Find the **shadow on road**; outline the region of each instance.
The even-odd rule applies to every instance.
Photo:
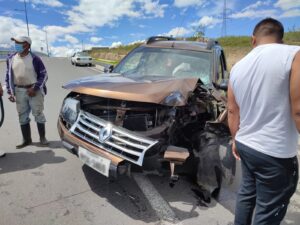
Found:
[[[55,156],[55,153],[51,150],[38,150],[40,151],[32,152],[21,152],[7,153],[6,157],[0,159],[0,174],[31,169],[33,169],[41,166],[44,164],[50,164],[61,163],[67,160],[63,157],[59,157]]]
[[[49,141],[49,143],[47,147],[51,149],[55,149],[62,148],[63,146],[61,141]],[[45,147],[43,146],[38,142],[33,142],[32,145],[38,147]]]
[[[109,179],[100,174],[87,166],[84,165],[82,168],[87,181],[92,191],[96,194],[101,198],[107,199],[107,202],[128,216],[136,220],[142,221],[146,223],[154,222],[158,222],[159,220],[148,202],[133,180],[127,177],[121,177],[116,180]]]
[[[83,166],[82,169],[89,185],[92,191],[97,194],[101,198],[106,198],[111,205],[130,217],[136,220],[142,221],[146,223],[153,222],[159,222],[159,220],[151,206],[133,179],[126,177],[122,177],[115,180],[108,179],[87,166]],[[172,189],[169,185],[167,177],[153,176],[148,176],[151,181],[157,190],[165,200],[169,203],[171,208],[182,222],[190,219],[199,217],[199,210],[204,212],[210,208],[213,208],[218,203],[214,200],[209,202],[205,202],[200,192],[194,191],[198,188],[187,179],[182,177],[182,181],[179,181]]]

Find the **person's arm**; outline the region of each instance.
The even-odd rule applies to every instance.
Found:
[[[27,91],[29,96],[34,97],[37,91],[42,89],[46,82],[48,78],[47,72],[45,67],[42,61],[39,57],[35,56],[35,57],[33,60],[33,64],[35,71],[37,75],[37,81],[34,86],[34,87],[28,89]]]
[[[290,92],[291,106],[292,114],[294,121],[295,121],[298,132],[300,133],[300,50],[296,55],[293,61],[291,70],[290,83]]]
[[[240,121],[240,112],[238,104],[236,102],[235,97],[231,86],[229,83],[228,90],[228,123],[232,137],[233,141],[232,150],[233,154],[236,159],[240,160],[240,157],[237,151],[235,144],[235,138],[236,134],[239,129]]]

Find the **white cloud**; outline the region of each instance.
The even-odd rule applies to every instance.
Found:
[[[267,9],[265,10],[249,10],[235,13],[229,16],[231,18],[237,19],[244,18],[251,18],[249,19],[257,18],[272,17],[276,17],[277,13],[278,12],[274,9]]]
[[[205,27],[212,28],[216,25],[222,22],[222,20],[218,18],[215,18],[211,16],[205,16],[203,17],[198,21],[191,24],[192,27]]]
[[[79,40],[73,36],[71,35],[65,35],[64,39],[67,43],[68,42],[72,44],[76,44],[79,43]]]
[[[10,37],[18,36],[27,35],[27,31],[26,24],[22,20],[16,19],[9,17],[0,16],[0,34],[1,32],[0,39],[0,44],[3,46],[13,46],[14,43],[10,40],[12,38]],[[46,44],[45,43],[45,34],[41,29],[41,28],[35,25],[29,24],[30,36],[32,40],[32,46],[31,46],[33,50],[37,50],[39,51],[41,47],[45,48]]]
[[[141,0],[142,5],[142,9],[144,10],[146,14],[153,14],[154,17],[160,17],[160,18],[164,17],[164,9],[168,6],[165,4],[161,5],[160,6],[159,1],[145,0]]]
[[[255,3],[248,6],[241,11],[253,10],[259,8],[263,6],[267,6],[271,4],[270,0],[266,1],[258,1]]]
[[[164,34],[163,35],[163,36],[167,36],[180,37],[186,36],[186,35],[191,33],[191,30],[189,30],[183,27],[178,27],[174,28],[168,32]]]
[[[205,3],[205,1],[203,0],[175,0],[174,3],[175,6],[179,8],[183,8],[193,6],[199,6]]]
[[[279,17],[283,18],[294,17],[299,17],[300,15],[300,9],[294,9],[286,11]]]
[[[51,47],[50,51],[52,56],[61,57],[68,57],[72,55],[76,50],[77,49],[63,46],[58,46],[60,47]]]
[[[215,17],[219,17],[222,16],[224,9],[224,1],[222,0],[218,0],[212,1],[214,0],[207,0],[209,1],[205,1],[201,6],[202,7],[198,7],[197,14],[199,18],[207,16]],[[227,15],[235,9],[237,0],[227,0],[226,3]]]
[[[92,43],[97,43],[101,41],[102,40],[104,39],[100,37],[91,37],[90,40]]]
[[[134,41],[130,43],[128,43],[128,45],[141,44],[145,42],[145,40],[136,40],[138,41]]]
[[[276,7],[278,7],[282,9],[283,10],[287,10],[295,8],[300,7],[300,0],[279,0],[273,5]]]
[[[110,48],[116,48],[122,45],[123,44],[119,41],[120,42],[114,42],[112,43]]]
[[[62,7],[63,5],[60,1],[56,0],[30,0],[30,3],[38,5],[38,4],[40,5],[44,5],[52,7]],[[18,0],[21,2],[23,2],[23,0]]]
[[[80,0],[79,5],[75,6],[71,10],[66,13],[68,17],[68,21],[73,25],[89,27],[89,28],[94,27],[101,27],[101,26],[113,24],[121,18],[125,16],[130,17],[137,17],[141,14],[135,10],[134,5],[134,0],[125,0],[127,1],[119,0],[114,0],[99,2],[99,0]]]

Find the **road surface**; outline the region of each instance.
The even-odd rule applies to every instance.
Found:
[[[187,179],[183,178],[171,189],[168,184],[168,177],[139,174],[130,178],[125,177],[116,181],[107,179],[83,164],[73,155],[62,148],[56,127],[56,123],[63,98],[68,92],[60,87],[66,82],[72,79],[99,73],[98,67],[73,67],[68,59],[60,58],[43,58],[49,74],[48,88],[49,92],[45,101],[45,112],[47,120],[47,137],[50,142],[49,147],[40,147],[36,144],[19,150],[15,149],[15,145],[22,141],[14,103],[9,103],[5,95],[4,100],[6,115],[4,124],[0,131],[0,148],[8,153],[6,157],[0,159],[0,225],[109,225],[175,224],[188,225],[227,225],[232,224],[233,218],[232,210],[234,202],[233,196],[225,193],[221,196],[220,203],[214,200],[209,204],[202,201],[193,191],[193,186]],[[300,192],[298,188],[283,224],[299,224],[300,218]],[[38,143],[38,135],[34,121],[31,121],[33,141]],[[0,63],[1,82],[4,83],[5,63]]]

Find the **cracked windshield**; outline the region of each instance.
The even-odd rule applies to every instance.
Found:
[[[187,77],[191,77],[200,78],[204,84],[209,84],[211,77],[211,68],[212,52],[200,52],[183,50],[163,49],[142,48],[134,51],[126,57],[124,61],[118,65],[118,67],[113,71],[119,73],[127,77],[134,78],[167,77],[176,77],[180,78]]]

